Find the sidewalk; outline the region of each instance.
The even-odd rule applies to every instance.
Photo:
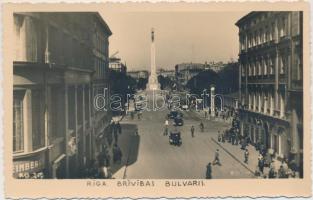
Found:
[[[236,160],[248,170],[252,173],[254,174],[254,173],[258,167],[258,159],[259,153],[256,149],[255,151],[255,147],[251,145],[249,145],[245,148],[247,148],[249,152],[249,158],[248,163],[244,163],[244,150],[242,150],[240,145],[232,145],[232,144],[227,142],[227,140],[225,143],[219,142],[215,138],[211,137],[212,141],[218,145],[220,147],[227,153]],[[273,166],[276,171],[278,170],[281,164],[282,163],[278,160],[274,159],[272,163]],[[270,167],[265,167],[264,169],[264,173],[267,177],[268,176],[269,168]]]
[[[137,136],[134,135],[136,129],[136,125],[128,122],[128,116],[124,116],[116,117],[116,119],[120,122],[122,129],[122,134],[119,135],[118,140],[118,146],[121,148],[123,156],[122,155],[122,160],[120,164],[113,164],[113,160],[111,159],[112,166],[111,164],[110,169],[113,175],[111,176],[115,179],[122,179],[126,178],[125,176],[127,168],[128,165],[134,161],[130,160],[135,156],[132,156],[133,152],[133,149],[136,148],[135,143],[136,145]],[[112,148],[110,148],[110,153],[112,159],[113,155]]]
[[[243,151],[240,147],[240,145],[232,145],[232,144],[227,142],[227,140],[225,143],[219,142],[215,138],[211,137],[211,140],[219,146],[232,157],[236,160],[248,170],[252,173],[254,174],[255,171],[257,167],[258,159],[259,152],[255,150],[255,148],[251,145],[247,146],[247,148],[249,152],[249,157],[248,164],[244,163],[244,149]]]
[[[213,117],[208,114],[210,113],[207,113],[207,118],[205,118],[205,111],[203,110],[197,110],[199,111],[193,110],[189,110],[189,112],[192,112],[196,114],[200,117],[207,120],[215,121],[224,122],[228,124],[231,124],[232,122],[232,117],[228,118],[227,120],[223,120],[222,117]]]

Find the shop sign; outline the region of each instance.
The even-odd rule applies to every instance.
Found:
[[[39,155],[33,155],[29,157],[28,157],[13,161],[13,176],[16,178],[36,178],[40,176],[44,176],[42,172],[45,167],[44,156],[45,155],[41,154]]]

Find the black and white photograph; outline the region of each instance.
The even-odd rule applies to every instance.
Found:
[[[13,163],[12,176],[17,179],[303,179],[303,142],[305,137],[303,133],[303,11],[259,11],[196,12],[14,12],[13,59],[13,118],[12,149]]]

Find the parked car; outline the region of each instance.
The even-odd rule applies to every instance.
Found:
[[[180,146],[182,144],[181,133],[177,130],[173,130],[175,131],[171,131],[169,137],[169,143],[172,145]]]

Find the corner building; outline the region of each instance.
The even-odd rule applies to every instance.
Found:
[[[251,12],[239,20],[236,24],[239,29],[239,49],[240,47],[239,60],[240,67],[239,74],[239,95],[240,107],[239,112],[241,121],[240,126],[241,135],[250,137],[253,144],[261,144],[267,149],[271,149],[277,159],[287,158],[289,160],[296,160],[301,170],[302,169],[303,139],[303,61],[302,50],[303,12],[289,12]]]

